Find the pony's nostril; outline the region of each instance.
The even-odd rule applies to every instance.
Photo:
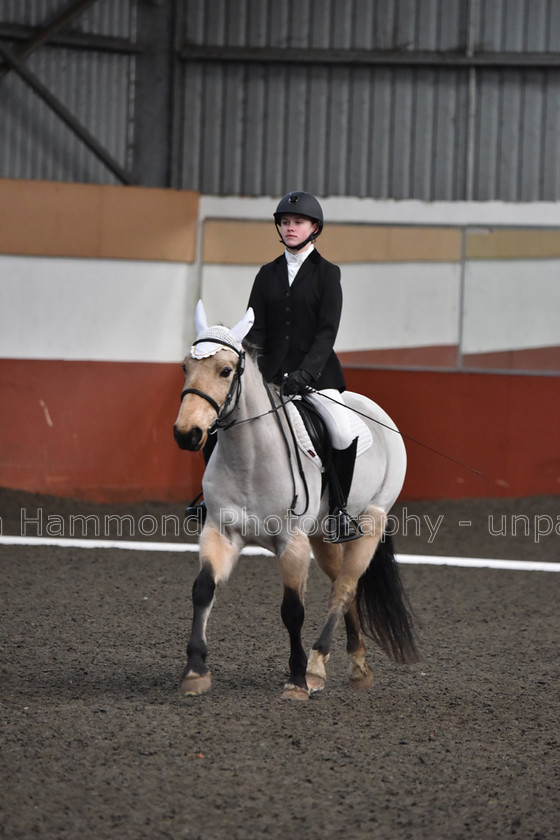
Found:
[[[194,427],[190,433],[190,440],[194,446],[198,446],[200,443],[203,435],[202,430],[198,427]]]
[[[183,449],[194,451],[200,448],[201,441],[203,436],[202,430],[198,427],[194,427],[187,432],[183,432],[175,425],[173,429],[175,439],[179,447]]]

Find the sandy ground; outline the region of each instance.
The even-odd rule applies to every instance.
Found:
[[[182,699],[178,689],[191,613],[190,591],[198,565],[195,553],[44,547],[0,546],[2,578],[2,768],[0,836],[8,838],[181,838],[210,840],[270,838],[416,840],[515,837],[533,840],[560,839],[558,646],[560,577],[557,573],[405,565],[401,572],[420,627],[423,659],[417,666],[396,666],[371,648],[375,684],[368,692],[354,692],[347,685],[343,629],[338,631],[325,693],[301,704],[279,699],[287,668],[288,642],[280,617],[281,590],[273,558],[243,557],[228,584],[220,592],[209,625],[210,659],[215,682],[203,698]],[[464,501],[399,504],[393,511],[396,548],[401,553],[560,561],[560,497],[521,500]],[[162,517],[181,517],[182,507],[163,504],[104,506],[3,491],[0,500],[3,534],[20,534],[23,525],[29,536],[70,529],[71,516],[90,515],[89,527],[111,515],[123,526],[123,537],[162,540]],[[304,643],[311,647],[323,618],[328,594],[328,580],[313,566],[309,583]],[[186,541],[183,533],[166,539]]]

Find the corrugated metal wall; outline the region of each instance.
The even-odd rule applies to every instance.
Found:
[[[208,193],[279,194],[299,184],[320,195],[350,195],[383,198],[459,198],[464,196],[467,75],[444,69],[368,66],[366,56],[349,56],[353,63],[341,64],[333,51],[414,50],[460,50],[465,43],[465,0],[388,2],[361,2],[357,0],[299,0],[295,2],[210,0],[206,3],[189,0],[184,21],[185,57],[192,45],[244,46],[262,49],[262,61],[187,60],[184,70],[185,110],[182,185],[189,183]],[[314,52],[315,61],[278,62],[269,51],[291,49],[326,51],[324,60]]]
[[[556,57],[556,66],[542,67],[536,66],[496,69],[477,70],[475,161],[473,176],[473,196],[481,200],[500,199],[505,201],[560,200],[560,60],[560,4],[554,0],[484,0],[480,3],[476,32],[476,51],[517,55],[530,54]]]
[[[268,65],[260,67],[225,63],[204,66],[189,64],[185,73],[185,115],[181,184],[211,194],[278,195],[304,183],[307,190],[320,195],[349,195],[382,198],[456,199],[465,197],[466,123],[467,81],[448,71]]]
[[[175,44],[169,38],[169,71],[174,90],[172,114],[167,114],[172,141],[158,152],[170,158],[168,182],[157,185],[198,190],[206,194],[276,195],[301,184],[316,194],[428,200],[560,200],[560,1],[552,0],[224,0],[163,0],[158,7],[176,15]],[[144,115],[133,113],[139,72],[146,54],[155,46],[146,41],[146,26],[142,32],[142,54],[53,46],[40,47],[25,62],[124,167],[133,171],[139,184],[148,182],[135,163],[142,157],[134,142],[147,135],[135,129]],[[113,183],[115,178],[13,72],[0,81],[0,176],[61,179]],[[109,35],[137,42],[137,21],[148,7],[137,0],[99,0],[72,24],[84,33]],[[1,0],[0,23],[39,25],[62,8],[62,0]]]
[[[123,168],[133,166],[133,111],[136,57],[111,50],[83,49],[77,47],[48,44],[37,49],[25,60],[25,65],[94,137]],[[22,178],[117,184],[118,180],[106,167],[77,137],[27,83],[12,70],[0,82],[0,177]],[[135,40],[137,0],[99,0],[71,22],[72,32]],[[0,23],[5,24],[22,24],[28,26],[44,26],[69,4],[56,0],[0,0]],[[6,37],[6,43],[14,51],[25,42],[23,38],[9,42]]]
[[[278,194],[302,184],[319,195],[347,195],[397,199],[448,200],[458,199],[551,200],[560,198],[560,68],[520,66],[470,69],[467,61],[455,64],[453,59],[486,53],[512,53],[513,66],[526,53],[560,53],[560,4],[554,0],[377,0],[301,0],[279,3],[274,0],[211,0],[205,3],[189,0],[184,20],[184,124],[181,184],[209,193]],[[251,62],[225,48],[252,47]],[[391,64],[384,65],[378,51],[391,51]],[[295,50],[312,50],[312,61],[297,55]],[[441,67],[424,54],[441,53]],[[215,45],[223,49],[195,51],[194,46]],[[348,64],[341,59],[338,50],[348,50]],[[284,62],[278,50],[294,51]]]

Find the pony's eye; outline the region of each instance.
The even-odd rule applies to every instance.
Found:
[[[232,368],[230,367],[226,367],[221,370],[219,375],[224,378],[228,378],[230,376],[232,372]]]

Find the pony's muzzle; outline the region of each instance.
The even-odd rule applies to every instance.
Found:
[[[177,425],[174,425],[174,435],[176,442],[181,450],[197,451],[201,448],[203,441],[204,433],[199,427],[195,426],[187,431],[180,430]]]

